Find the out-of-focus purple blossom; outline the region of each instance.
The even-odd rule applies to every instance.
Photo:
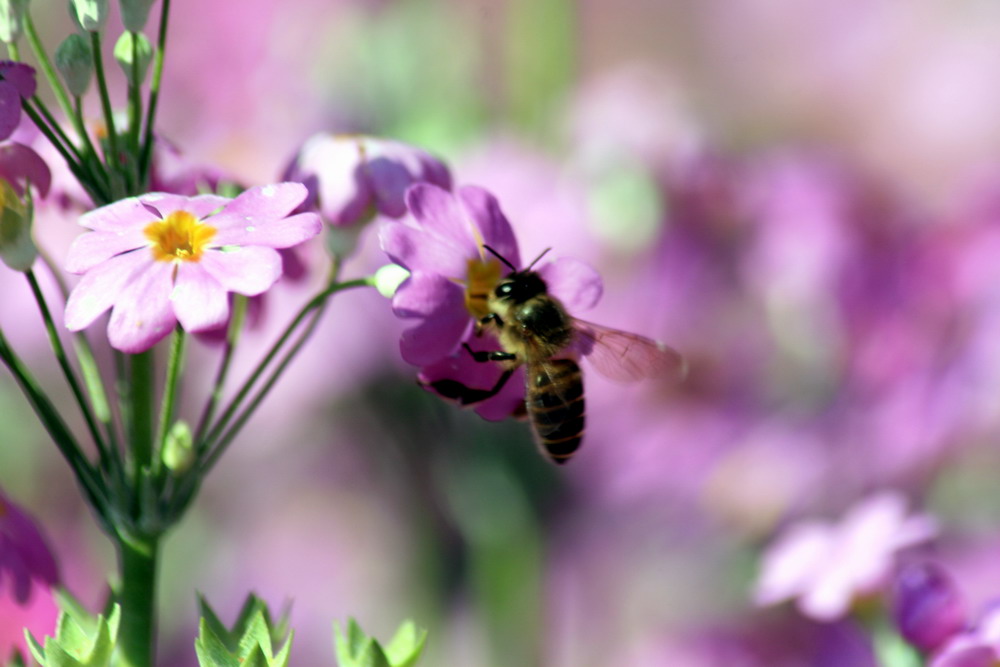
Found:
[[[396,141],[360,135],[342,135],[323,133],[310,137],[302,146],[284,174],[284,179],[304,183],[310,192],[304,207],[317,209],[328,222],[335,226],[347,226],[366,221],[379,214],[392,218],[401,218],[407,211],[404,196],[407,188],[415,183],[426,182],[450,191],[451,177],[447,167],[424,150]]]
[[[12,142],[0,146],[0,177],[9,182],[19,195],[23,195],[29,184],[35,187],[40,197],[45,198],[48,194],[52,180],[52,175],[46,163],[32,148],[16,142]]]
[[[67,271],[86,274],[67,300],[65,324],[72,331],[87,327],[106,310],[113,307],[108,333],[112,347],[130,353],[145,351],[168,334],[178,320],[187,331],[213,330],[228,321],[230,291],[254,297],[270,288],[283,272],[279,249],[297,245],[319,234],[321,227],[319,216],[310,212],[287,217],[305,198],[305,188],[296,182],[252,188],[233,200],[211,195],[184,197],[159,192],[119,201],[84,215],[79,222],[92,231],[76,238],[67,258]]]
[[[875,592],[884,584],[891,572],[896,554],[901,550],[928,540],[936,534],[936,523],[926,515],[907,516],[905,497],[895,492],[887,491],[869,497],[852,507],[838,524],[816,521],[803,521],[792,526],[769,548],[764,556],[761,573],[755,585],[754,598],[757,605],[768,605],[795,599],[802,614],[818,620],[827,621],[845,617],[856,598]]]
[[[383,226],[380,236],[382,247],[390,259],[412,273],[393,296],[393,311],[400,318],[418,320],[416,325],[404,331],[399,346],[406,362],[423,367],[420,377],[423,384],[450,379],[470,387],[490,389],[503,370],[496,364],[476,363],[460,345],[467,341],[473,349],[499,349],[489,336],[473,337],[474,324],[489,313],[484,298],[507,271],[498,259],[484,249],[487,244],[518,269],[522,265],[515,235],[495,197],[481,187],[463,186],[455,195],[435,185],[419,184],[407,190],[406,201],[413,218]],[[541,264],[537,269],[553,295],[560,299],[571,313],[592,307],[601,296],[601,278],[586,264],[570,258],[561,258]],[[523,384],[513,380],[495,397],[476,405],[477,413],[489,419],[503,419],[523,402]]]
[[[909,642],[924,652],[929,653],[937,649],[950,637],[955,634],[965,625],[966,615],[962,598],[950,576],[940,567],[932,563],[912,563],[902,568],[897,574],[893,584],[892,606],[893,616],[902,636]]]
[[[26,604],[31,597],[33,586],[40,585],[50,588],[58,583],[59,577],[57,564],[39,529],[28,515],[0,492],[0,592],[12,589],[14,599],[20,604]]]
[[[163,192],[187,196],[193,196],[206,193],[218,193],[219,185],[223,182],[232,180],[222,169],[213,165],[207,165],[194,162],[172,143],[158,136],[154,141],[150,172],[150,191]]]
[[[1000,607],[995,606],[985,614],[976,627],[953,636],[929,662],[929,667],[994,667],[1000,663]]]
[[[10,61],[0,61],[0,140],[9,138],[19,124],[21,117],[21,98],[29,98],[35,93],[36,85],[34,69],[22,63]]]

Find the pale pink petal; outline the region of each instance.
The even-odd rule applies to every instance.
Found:
[[[512,265],[520,268],[521,262],[517,242],[510,224],[501,209],[496,197],[484,189],[474,186],[464,186],[458,190],[458,197],[462,201],[465,210],[477,227],[483,242],[491,247]]]
[[[402,223],[390,223],[382,226],[379,235],[382,249],[394,262],[413,272],[435,272],[456,279],[464,279],[468,272],[468,263],[470,259],[478,258],[478,254],[471,243],[467,246],[459,246],[450,241],[427,233],[421,229],[414,228]]]
[[[173,290],[170,297],[174,313],[185,331],[194,332],[217,328],[226,323],[229,315],[228,292],[198,263],[188,262],[178,267]]]
[[[831,572],[826,572],[823,577],[812,586],[799,598],[798,607],[803,614],[815,620],[826,622],[836,620],[845,616],[848,612],[855,593],[849,571],[845,569],[840,577]]]
[[[266,246],[272,248],[287,248],[297,245],[318,235],[322,229],[322,221],[316,213],[304,213],[277,220],[246,221],[241,225],[230,225],[220,228],[211,242],[216,246],[234,245],[241,246]],[[206,223],[213,224],[219,216],[215,216]]]
[[[471,330],[472,319],[465,307],[464,292],[462,287],[437,274],[413,273],[398,289],[393,299],[393,311],[397,316],[405,318],[417,318],[421,320],[417,325],[403,332],[400,343],[401,353],[406,362],[416,365],[425,365],[436,361],[452,353]]]
[[[147,350],[170,333],[176,322],[171,306],[172,276],[174,264],[166,262],[153,262],[146,270],[141,272],[125,287],[114,306],[108,327],[109,341],[114,348],[127,353],[137,353]]]
[[[203,255],[200,264],[225,290],[251,296],[260,294],[270,288],[281,275],[282,269],[282,260],[277,250],[260,246],[249,246],[220,250],[210,250]]]
[[[87,327],[105,311],[116,303],[123,289],[133,278],[136,273],[141,271],[151,263],[149,255],[141,250],[116,256],[97,266],[86,273],[70,294],[67,302],[64,321],[67,328],[72,331],[78,331]]]
[[[156,210],[159,214],[159,219],[165,218],[172,213],[179,211],[186,211],[197,219],[202,219],[223,207],[232,200],[214,194],[203,194],[192,197],[160,192],[155,192],[142,195],[139,199],[144,204]]]
[[[302,183],[292,182],[253,187],[242,193],[230,202],[219,215],[225,217],[263,219],[284,217],[293,211],[306,199],[308,192],[306,187]]]
[[[406,190],[406,205],[424,232],[457,248],[463,255],[470,256],[478,252],[476,237],[480,232],[473,229],[473,219],[468,212],[451,193],[437,186],[425,183],[419,183]]]
[[[345,225],[358,221],[372,203],[373,195],[362,172],[363,156],[359,137],[348,137],[329,134],[319,134],[308,139],[285,175],[288,180],[302,182],[310,190],[310,196],[305,203],[307,207],[315,205],[330,223],[336,225]]]
[[[115,256],[129,251],[149,247],[149,242],[140,227],[131,229],[123,229],[117,232],[91,231],[84,232],[75,239],[71,245],[66,258],[65,268],[68,272],[78,274],[85,272]],[[146,250],[145,254],[152,260],[151,254]]]
[[[833,529],[829,525],[818,522],[805,522],[793,526],[782,535],[777,542],[768,549],[763,561],[761,574],[755,587],[754,599],[757,605],[768,605],[788,599],[802,592],[810,583],[821,569],[834,537]]]
[[[147,224],[159,219],[153,212],[146,208],[138,198],[130,197],[88,212],[80,216],[79,223],[83,226],[95,230],[116,232],[124,230],[130,230],[136,227],[143,227]]]
[[[563,303],[570,314],[577,314],[593,307],[601,298],[603,291],[603,282],[598,272],[585,262],[571,258],[565,257],[543,265],[537,270],[547,284],[549,292]]]

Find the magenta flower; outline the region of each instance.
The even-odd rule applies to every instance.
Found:
[[[309,189],[308,207],[317,209],[327,221],[336,226],[344,226],[367,220],[377,213],[393,218],[400,218],[407,212],[404,196],[406,189],[414,183],[427,182],[447,189],[451,189],[451,175],[444,164],[423,150],[400,142],[359,135],[342,135],[324,133],[313,136],[306,141],[285,172],[286,180],[303,182]]]
[[[52,176],[47,164],[31,147],[15,142],[11,142],[0,146],[0,177],[10,183],[19,195],[23,195],[28,184],[35,187],[40,197],[46,197],[51,186]]]
[[[9,583],[12,588],[15,600],[22,605],[28,602],[32,593],[32,586],[37,583],[50,587],[56,585],[59,579],[56,562],[41,533],[29,516],[0,492],[0,589]]]
[[[107,332],[112,347],[133,354],[151,348],[179,322],[186,331],[195,332],[217,328],[228,320],[230,292],[253,296],[268,290],[283,273],[278,249],[292,247],[317,235],[321,229],[320,217],[310,212],[287,217],[306,197],[305,187],[296,182],[252,188],[232,200],[212,195],[188,197],[156,192],[120,201],[82,215],[80,223],[91,230],[75,239],[67,258],[67,271],[85,274],[68,299],[65,316],[66,327],[75,332],[87,327],[109,308],[113,308]]]
[[[405,361],[422,368],[419,378],[424,384],[451,379],[470,387],[490,389],[502,371],[498,364],[476,363],[460,345],[467,341],[473,349],[498,349],[497,343],[488,336],[474,337],[474,323],[488,314],[482,294],[490,292],[508,269],[483,246],[489,245],[515,267],[521,268],[521,258],[513,231],[494,196],[482,188],[464,185],[455,195],[435,185],[419,184],[408,189],[405,200],[413,218],[383,226],[380,236],[383,249],[393,261],[412,272],[393,297],[393,311],[400,318],[417,320],[416,325],[404,331],[399,345]],[[552,295],[561,300],[571,314],[590,308],[599,300],[602,290],[601,279],[590,266],[568,257],[537,266]],[[524,386],[514,378],[494,397],[477,405],[477,412],[488,419],[502,419],[524,404]]]
[[[1000,662],[1000,606],[993,606],[974,628],[954,635],[929,662],[929,667],[996,667]]]
[[[865,499],[850,509],[838,525],[817,521],[801,522],[788,529],[766,553],[754,595],[756,604],[768,605],[795,598],[802,613],[816,620],[829,621],[845,616],[856,598],[875,592],[885,583],[892,569],[896,553],[904,548],[926,541],[936,534],[936,523],[925,515],[907,516],[905,499],[896,492],[884,492]]]
[[[19,124],[21,116],[21,98],[30,98],[35,93],[36,85],[34,69],[22,63],[9,61],[0,61],[0,139],[9,138]]]
[[[892,608],[893,616],[901,635],[910,643],[926,653],[934,651],[965,626],[966,620],[964,601],[953,580],[943,569],[932,563],[913,563],[901,569],[896,576],[893,587]]]

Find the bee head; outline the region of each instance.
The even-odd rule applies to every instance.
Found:
[[[544,281],[538,273],[533,271],[523,271],[510,274],[495,287],[494,295],[497,299],[517,304],[525,302],[539,295],[547,293],[547,287]]]

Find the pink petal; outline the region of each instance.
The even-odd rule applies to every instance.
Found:
[[[139,251],[116,256],[97,266],[86,273],[70,294],[67,302],[64,321],[67,328],[72,331],[78,331],[87,327],[105,311],[116,303],[122,291],[135,274],[145,269],[152,261],[147,253]]]
[[[424,183],[419,183],[406,190],[406,204],[422,230],[428,234],[460,250],[464,256],[470,257],[477,253],[476,236],[479,231],[473,232],[472,222],[465,209],[451,193],[437,186]]]
[[[39,195],[43,198],[47,196],[52,180],[51,173],[45,161],[32,149],[20,143],[13,142],[0,146],[0,175],[13,185],[19,194],[23,194],[25,184],[29,183],[35,187]]]
[[[282,260],[277,250],[260,246],[249,246],[223,250],[210,250],[203,255],[200,264],[224,289],[249,296],[260,294],[270,288],[282,274]]]
[[[434,391],[433,383],[442,380],[451,380],[471,389],[491,390],[504,372],[501,365],[494,362],[477,363],[465,349],[459,348],[451,355],[437,362],[422,368],[418,376],[420,383],[428,389]],[[510,378],[497,395],[486,400],[469,405],[483,418],[492,421],[499,421],[509,417],[525,403],[525,387],[524,370],[518,369]],[[495,350],[500,347],[492,336],[477,337],[472,336],[467,339],[474,350]]]
[[[141,228],[134,228],[117,232],[87,231],[78,236],[71,245],[67,255],[65,267],[68,272],[78,274],[83,273],[117,255],[133,250],[146,248],[150,245]],[[151,253],[144,252],[152,259]]]
[[[804,522],[793,526],[781,536],[777,542],[768,549],[764,557],[760,576],[755,587],[754,598],[756,605],[770,605],[793,597],[805,591],[824,566],[825,558],[830,550],[834,535],[832,528],[826,524],[818,522]]]
[[[285,174],[288,180],[302,182],[310,191],[309,201],[304,204],[308,207],[315,206],[330,223],[336,225],[347,225],[360,220],[372,202],[373,194],[362,172],[362,158],[360,138],[321,134],[312,137],[305,142],[296,159]]]
[[[94,230],[115,232],[132,229],[137,227],[142,228],[159,218],[144,206],[140,199],[135,197],[130,197],[88,212],[82,215],[79,220],[80,225]]]
[[[194,332],[216,328],[226,323],[229,315],[228,293],[200,264],[188,262],[178,267],[175,283],[170,298],[174,313],[185,331]]]
[[[220,209],[232,200],[217,195],[207,194],[190,197],[169,193],[156,192],[143,195],[139,197],[141,202],[153,208],[159,213],[159,217],[154,215],[154,219],[162,219],[177,211],[186,211],[199,220]]]
[[[472,319],[465,307],[464,294],[462,287],[437,274],[414,273],[398,289],[393,299],[393,311],[397,316],[407,318],[420,318],[422,322],[403,332],[400,343],[401,353],[406,362],[416,365],[424,365],[437,361],[453,352],[472,328]]]
[[[114,306],[108,327],[109,341],[114,348],[127,353],[137,353],[147,350],[170,333],[176,322],[170,302],[174,264],[165,262],[153,262],[127,285]]]
[[[306,199],[308,192],[303,184],[295,182],[280,183],[254,187],[244,192],[231,201],[223,210],[222,215],[245,216],[251,217],[256,220],[285,217],[292,212]]]
[[[479,256],[471,245],[462,247],[426,233],[422,230],[400,223],[390,223],[382,226],[379,233],[381,248],[392,261],[413,272],[421,271],[441,274],[459,280],[464,279],[468,272],[468,261]]]
[[[6,81],[0,81],[0,139],[5,139],[11,136],[13,132],[19,124],[21,113],[21,97],[15,87],[10,83]]]
[[[213,245],[262,246],[273,248],[287,248],[297,245],[318,235],[322,229],[322,221],[316,213],[303,213],[291,217],[274,220],[261,220],[255,223],[249,222],[243,217],[244,225],[228,225],[219,229],[212,241]],[[221,215],[207,221],[210,225]]]
[[[5,61],[0,67],[0,76],[6,81],[13,85],[22,98],[30,98],[35,94],[37,85],[34,69],[28,65],[19,62]]]
[[[462,202],[466,211],[477,227],[484,243],[490,246],[515,267],[521,267],[521,262],[516,239],[510,224],[501,209],[495,196],[483,189],[475,186],[465,186],[459,189],[458,196]]]
[[[582,312],[596,305],[603,293],[603,282],[599,273],[588,264],[573,258],[561,258],[540,267],[538,271],[547,284],[550,294],[559,299],[571,314]]]

